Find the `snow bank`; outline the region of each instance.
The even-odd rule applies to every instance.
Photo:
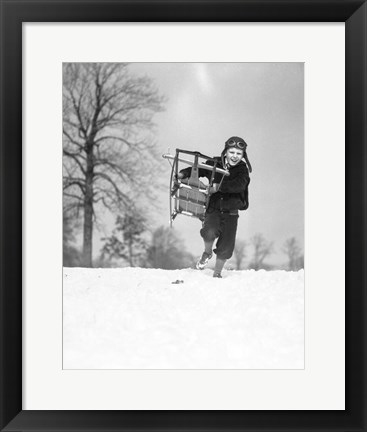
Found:
[[[63,351],[64,369],[302,369],[304,365],[304,272],[266,271],[224,271],[222,279],[212,278],[212,270],[197,271],[192,269],[176,270],[146,269],[138,268],[104,269],[64,268],[63,299]],[[176,280],[183,280],[183,283],[173,284]]]

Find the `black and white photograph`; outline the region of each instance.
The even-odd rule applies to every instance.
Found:
[[[304,169],[304,64],[295,62],[259,63],[73,63],[62,64],[63,238],[62,337],[63,369],[223,369],[280,370],[305,369],[305,302]]]
[[[103,1],[12,2],[0,0],[2,21],[1,54],[1,218],[0,431],[47,430],[201,430],[350,430],[364,432],[366,427],[365,332],[366,286],[366,54],[367,0],[318,2],[214,1],[149,2]]]

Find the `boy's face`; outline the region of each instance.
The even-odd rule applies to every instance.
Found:
[[[234,166],[238,164],[241,160],[243,157],[243,151],[234,147],[230,147],[232,148],[228,148],[226,152],[226,159],[230,166]]]

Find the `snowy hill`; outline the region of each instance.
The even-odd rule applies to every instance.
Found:
[[[63,291],[63,349],[65,369],[304,369],[304,272],[268,271],[223,271],[223,279],[213,279],[211,270],[200,271],[191,269],[171,270],[132,268],[109,269],[64,268]]]

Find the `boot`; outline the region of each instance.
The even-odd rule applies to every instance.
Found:
[[[208,263],[212,256],[212,248],[214,240],[210,242],[204,242],[205,249],[201,257],[196,264],[196,268],[200,270],[204,269]]]
[[[209,261],[212,256],[212,253],[208,254],[208,253],[204,251],[201,257],[196,264],[196,268],[200,270],[202,270],[205,268]]]

